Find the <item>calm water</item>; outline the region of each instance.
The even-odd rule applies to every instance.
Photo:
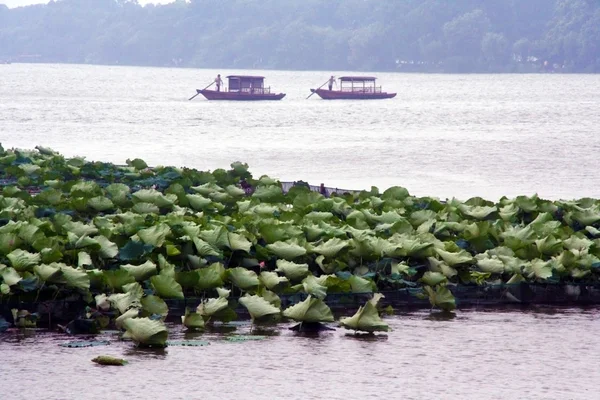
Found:
[[[74,339],[67,336],[45,333],[26,334],[15,332],[0,335],[0,373],[3,399],[162,399],[383,399],[501,399],[595,399],[600,391],[600,346],[598,310],[563,309],[553,310],[493,312],[461,311],[454,320],[434,320],[425,311],[386,318],[394,331],[373,337],[354,337],[340,329],[314,337],[298,336],[285,328],[257,333],[269,335],[265,341],[235,342],[224,341],[225,333],[184,334],[175,327],[171,339],[198,339],[210,341],[210,345],[202,347],[169,347],[163,352],[136,350],[130,343],[113,341],[110,346],[87,348],[64,348],[57,345]],[[124,367],[100,367],[89,360],[102,353],[127,359],[130,363]],[[106,334],[95,337],[101,340],[117,340],[115,335]],[[237,327],[236,334],[249,333],[249,325]]]
[[[321,85],[332,72],[250,71],[254,74],[264,74],[273,90],[288,93],[281,102],[208,102],[200,96],[189,102],[196,89],[206,86],[217,74],[242,73],[246,71],[60,65],[0,64],[0,140],[5,147],[49,146],[66,155],[82,155],[89,159],[123,163],[128,158],[140,157],[153,165],[173,165],[212,169],[224,167],[237,160],[247,162],[255,175],[267,174],[285,180],[304,180],[310,183],[352,189],[403,185],[413,194],[466,198],[477,195],[492,199],[534,193],[547,198],[600,197],[599,160],[600,142],[600,75],[460,75],[376,74],[384,90],[398,92],[397,98],[378,101],[323,101],[314,96],[305,101],[310,89]]]

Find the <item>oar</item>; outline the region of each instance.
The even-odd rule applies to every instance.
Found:
[[[196,92],[198,93],[187,100],[191,100],[193,99],[201,93],[201,91],[205,90],[207,89],[215,83],[214,80],[213,82],[204,88],[199,91]]]
[[[310,98],[316,91],[317,90],[321,89],[324,86],[329,82],[329,79],[318,88],[311,93],[306,99]]]

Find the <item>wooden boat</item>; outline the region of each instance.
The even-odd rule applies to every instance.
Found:
[[[363,100],[368,99],[384,99],[396,97],[396,93],[391,93],[383,92],[381,86],[376,86],[375,82],[377,78],[366,76],[344,76],[339,78],[339,88],[335,90],[323,89],[311,89],[311,92],[315,93],[325,100],[346,99],[359,99]]]
[[[280,100],[285,97],[285,93],[271,93],[270,87],[264,87],[264,77],[260,76],[227,75],[228,85],[224,90],[201,89],[197,89],[197,93],[201,94],[209,100],[233,100],[244,101],[267,100]]]

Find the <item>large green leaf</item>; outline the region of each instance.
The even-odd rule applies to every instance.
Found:
[[[302,282],[303,287],[305,292],[306,293],[322,300],[326,297],[327,293],[327,287],[320,284],[318,280],[312,275],[308,275]]]
[[[166,317],[168,313],[168,307],[164,300],[157,296],[153,295],[149,295],[141,298],[141,303],[143,311],[150,316],[153,315],[161,315],[162,317]]]
[[[90,278],[87,273],[84,269],[77,269],[70,266],[61,266],[62,277],[66,282],[67,286],[79,289],[86,290],[90,289]]]
[[[445,251],[441,249],[436,248],[435,250],[440,257],[450,266],[452,267],[457,265],[470,263],[473,261],[473,257],[469,253],[464,250],[462,250],[456,253],[452,252]]]
[[[447,287],[443,286],[438,286],[434,289],[429,286],[425,286],[424,288],[429,298],[430,303],[433,307],[437,307],[445,311],[451,311],[456,308],[456,304],[455,299],[453,295]]]
[[[147,318],[131,318],[124,321],[123,325],[126,330],[127,337],[131,338],[134,342],[140,346],[144,346],[165,347],[168,337],[168,331],[165,325],[160,321]]]
[[[240,267],[231,268],[226,271],[229,280],[237,287],[245,291],[253,290],[257,288],[260,283],[257,275],[254,271],[250,270]]]
[[[277,267],[276,271],[285,275],[291,282],[295,282],[300,281],[310,274],[308,264],[299,264],[289,261],[279,259],[276,262]]]
[[[283,311],[283,315],[288,318],[301,322],[313,323],[320,322],[333,322],[334,320],[331,310],[321,299],[315,298],[309,295],[305,300],[290,307]]]
[[[347,329],[351,329],[357,331],[373,332],[376,331],[389,331],[389,326],[380,319],[376,306],[383,295],[378,293],[373,296],[373,298],[366,302],[365,306],[359,308],[359,310],[351,317],[340,318],[340,325]]]
[[[206,320],[216,314],[224,310],[228,307],[228,299],[224,297],[220,297],[214,298],[207,299],[198,305],[196,312],[204,317]]]
[[[311,246],[312,252],[323,255],[326,257],[331,258],[335,257],[341,251],[345,248],[350,246],[349,240],[342,240],[338,238],[333,238],[319,245],[315,246]]]
[[[201,290],[213,289],[218,287],[223,286],[223,281],[225,273],[225,269],[223,265],[219,263],[215,263],[207,267],[201,268],[197,270],[199,277],[198,283],[197,287]]]
[[[289,286],[289,281],[287,277],[280,277],[277,273],[268,271],[262,271],[260,274],[259,279],[264,286],[268,289],[276,292],[284,287]]]
[[[38,253],[31,253],[25,250],[20,249],[16,249],[7,254],[7,257],[11,264],[14,269],[18,271],[33,271],[33,266],[39,264],[41,260],[41,255]]]
[[[143,229],[137,232],[137,236],[139,237],[141,241],[147,244],[151,245],[155,247],[162,247],[167,237],[171,231],[167,224],[159,224],[153,226],[149,228]]]
[[[306,254],[307,252],[306,248],[295,243],[285,242],[280,241],[267,245],[266,248],[271,252],[277,256],[286,260],[293,260],[297,258]]]
[[[173,277],[161,274],[150,277],[151,284],[155,291],[160,297],[170,299],[184,299],[184,295],[181,286]]]
[[[13,286],[15,285],[23,279],[15,269],[11,267],[7,267],[4,265],[0,264],[0,276],[5,284],[9,286]]]
[[[280,313],[280,309],[274,306],[263,298],[257,295],[251,295],[246,294],[246,295],[240,298],[239,301],[243,306],[247,308],[250,314],[253,321],[260,319],[266,316],[277,315]]]
[[[185,315],[181,317],[183,325],[187,328],[191,330],[202,330],[205,326],[205,322],[203,318],[199,313],[186,310]]]
[[[134,277],[136,281],[143,281],[158,273],[156,264],[154,264],[151,260],[147,260],[144,264],[138,265],[127,264],[125,265],[121,265],[121,269],[125,270]]]

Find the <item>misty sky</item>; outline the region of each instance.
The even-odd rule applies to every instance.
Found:
[[[0,4],[4,4],[11,8],[22,6],[25,6],[33,4],[37,4],[48,3],[50,0],[0,0]],[[151,3],[155,3],[156,4],[160,3],[162,4],[170,2],[174,0],[139,0],[139,3],[143,5]]]

